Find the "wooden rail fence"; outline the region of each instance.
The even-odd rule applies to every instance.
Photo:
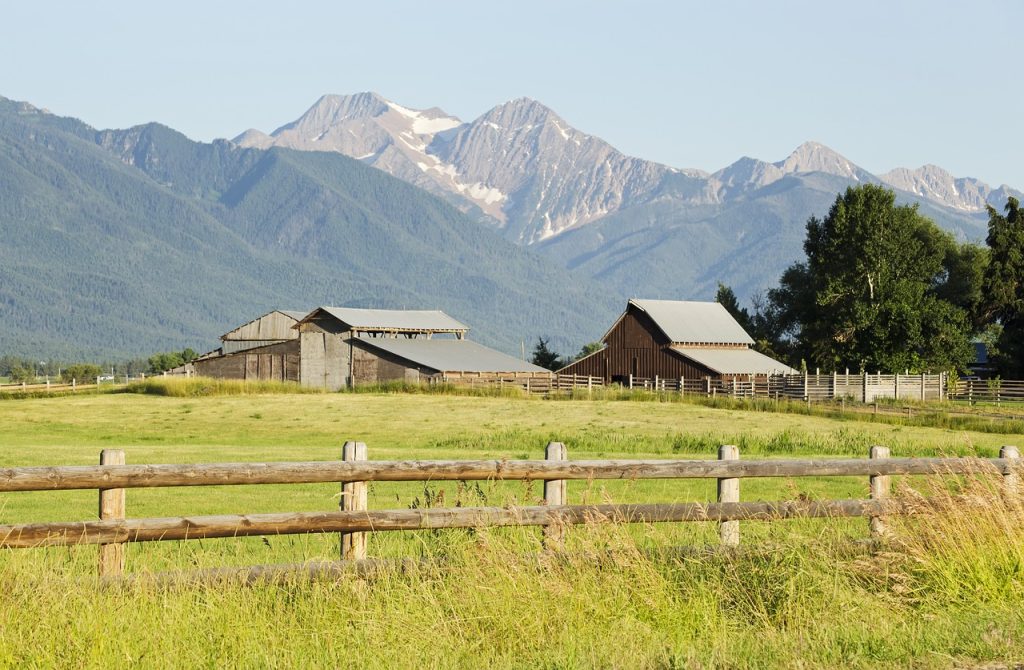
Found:
[[[704,378],[646,378],[629,375],[624,381],[625,388],[640,389],[712,397],[795,399],[809,402],[842,399],[868,403],[883,398],[917,400],[944,400],[946,381],[944,374],[911,374],[889,375],[865,373],[858,374],[840,373],[818,374],[805,373],[792,375],[775,374],[769,375],[749,375],[728,379]]]
[[[884,516],[912,512],[908,504],[890,496],[890,476],[995,473],[1002,476],[1008,493],[1021,494],[1021,459],[1017,447],[1003,446],[998,458],[891,458],[886,447],[872,447],[869,459],[740,460],[737,446],[721,446],[717,460],[569,460],[564,443],[549,443],[544,460],[368,461],[365,443],[346,442],[341,461],[129,465],[122,450],[103,450],[100,465],[0,468],[0,493],[89,489],[99,490],[99,520],[0,525],[0,547],[19,548],[89,544],[99,544],[99,575],[120,576],[125,568],[124,543],[306,533],[341,533],[341,558],[358,561],[367,557],[367,532],[496,526],[543,526],[547,545],[558,548],[567,526],[598,521],[625,523],[719,521],[721,544],[734,547],[740,542],[740,521],[803,518],[868,517],[873,535],[885,534]],[[126,519],[126,489],[133,488],[312,483],[341,482],[342,496],[339,511],[246,514]],[[367,481],[432,481],[527,480],[544,481],[544,504],[531,506],[368,510]],[[568,480],[623,479],[693,479],[718,479],[718,502],[568,505]],[[870,499],[804,501],[740,502],[740,482],[745,477],[866,476],[870,479]]]

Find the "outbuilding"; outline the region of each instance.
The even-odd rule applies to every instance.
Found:
[[[713,302],[631,299],[623,313],[603,336],[603,348],[574,362],[558,372],[567,375],[585,375],[603,378],[606,383],[625,383],[632,378],[688,379],[707,378],[728,380],[776,374],[796,374],[796,369],[752,349],[753,339],[721,304]]]
[[[469,327],[439,310],[391,310],[338,307],[318,307],[294,325],[299,334],[300,360],[300,380],[302,385],[332,390],[359,385],[396,381],[414,382],[453,381],[470,376],[494,381],[536,376],[551,377],[549,371],[465,339]]]
[[[299,381],[299,333],[293,327],[306,315],[306,311],[288,310],[273,310],[222,335],[220,347],[204,354],[193,361],[195,375],[226,379],[253,380]]]

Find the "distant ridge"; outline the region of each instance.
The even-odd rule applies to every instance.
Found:
[[[374,93],[324,96],[299,118],[268,135],[250,130],[233,139],[236,144],[253,147],[280,146],[302,150],[338,151],[445,197],[466,211],[481,212],[512,241],[533,245],[630,209],[666,200],[687,207],[726,206],[790,175],[821,173],[857,183],[884,183],[902,192],[905,198],[952,210],[950,217],[982,213],[988,203],[999,208],[1014,191],[1005,186],[994,189],[975,179],[954,177],[933,165],[914,170],[900,168],[877,177],[820,142],[805,142],[784,159],[773,163],[746,157],[713,173],[692,169],[678,169],[623,154],[601,139],[577,130],[544,104],[524,96],[498,105],[469,123],[436,109],[413,111]]]

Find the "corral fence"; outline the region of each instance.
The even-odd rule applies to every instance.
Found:
[[[950,385],[949,398],[955,400],[973,402],[992,402],[998,404],[1004,402],[1024,402],[1024,380],[980,379],[960,379],[954,385]]]
[[[0,393],[29,393],[52,392],[75,392],[81,390],[88,390],[95,389],[102,383],[98,378],[85,383],[80,383],[74,379],[70,382],[52,382],[48,380],[42,383],[31,383],[25,382],[4,384],[0,384]]]
[[[578,389],[591,390],[604,387],[604,380],[600,377],[581,375],[563,375],[540,373],[503,374],[499,373],[471,373],[453,374],[450,373],[431,378],[430,384],[446,384],[474,388],[513,388],[520,389],[530,394],[548,395],[554,392],[570,391]]]
[[[625,387],[710,397],[793,399],[807,401],[819,401],[845,399],[867,403],[880,399],[941,400],[945,398],[946,374],[904,374],[888,375],[877,373],[851,374],[847,373],[813,374],[808,373],[792,375],[777,374],[736,376],[725,379],[708,377],[698,378],[648,378],[629,376],[625,381]]]
[[[545,460],[406,461],[368,461],[365,443],[345,442],[340,461],[306,462],[127,465],[124,450],[103,450],[99,466],[24,467],[0,469],[0,493],[86,489],[99,489],[99,520],[0,525],[0,547],[25,548],[90,544],[99,545],[99,574],[105,577],[121,575],[125,570],[125,543],[315,533],[340,533],[341,558],[348,561],[367,559],[367,533],[432,529],[519,526],[543,526],[546,546],[557,551],[569,525],[593,523],[719,522],[720,542],[728,548],[740,544],[740,522],[803,518],[868,517],[873,536],[884,536],[887,515],[912,513],[917,507],[890,495],[891,475],[1000,474],[1009,495],[1020,496],[1021,462],[1017,447],[1003,447],[998,458],[891,458],[888,447],[872,446],[869,459],[821,460],[740,460],[737,446],[720,446],[717,460],[570,460],[564,443],[548,443]],[[126,488],[318,483],[339,482],[343,491],[339,511],[274,513],[152,518],[127,518]],[[543,481],[543,504],[517,507],[471,507],[369,510],[367,482],[474,481]],[[568,505],[568,481],[674,479],[717,479],[717,502]],[[740,482],[745,477],[868,476],[870,499],[740,502]]]
[[[133,381],[140,381],[146,378],[144,373],[135,378],[127,375],[117,376],[102,376],[80,381],[74,378],[70,382],[60,381],[55,381],[47,379],[43,382],[34,381],[30,383],[26,381],[15,383],[0,384],[0,393],[44,393],[48,392],[61,393],[94,390],[98,388],[127,384]]]

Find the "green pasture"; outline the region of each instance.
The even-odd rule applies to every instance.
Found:
[[[666,560],[650,558],[647,549],[714,546],[718,527],[709,523],[574,528],[561,558],[541,554],[539,529],[380,533],[370,536],[370,556],[441,558],[446,567],[313,584],[301,582],[251,587],[224,585],[164,589],[150,586],[106,587],[95,584],[96,547],[10,550],[0,554],[0,665],[279,667],[290,666],[429,667],[951,667],[1024,658],[1024,540],[1015,524],[971,512],[946,529],[893,524],[907,543],[875,555],[848,551],[868,535],[865,519],[742,523],[746,555]],[[372,460],[409,459],[541,458],[547,441],[565,442],[571,458],[714,458],[719,444],[738,444],[743,458],[864,457],[873,443],[891,447],[893,456],[995,455],[1002,444],[1023,444],[1022,435],[647,400],[567,400],[398,393],[312,394],[272,393],[179,397],[131,393],[0,400],[0,466],[95,464],[102,448],[124,448],[129,464],[338,459],[344,440],[366,441]],[[141,573],[333,559],[339,554],[336,534],[135,544],[128,547],[128,571]],[[129,517],[337,509],[338,484],[128,490]],[[507,482],[371,483],[370,508],[537,503],[543,494],[539,483]],[[570,503],[713,501],[715,481],[570,481]],[[0,494],[0,524],[96,518],[96,491]],[[743,500],[867,497],[867,478],[743,479]],[[927,490],[927,481],[898,482]]]

